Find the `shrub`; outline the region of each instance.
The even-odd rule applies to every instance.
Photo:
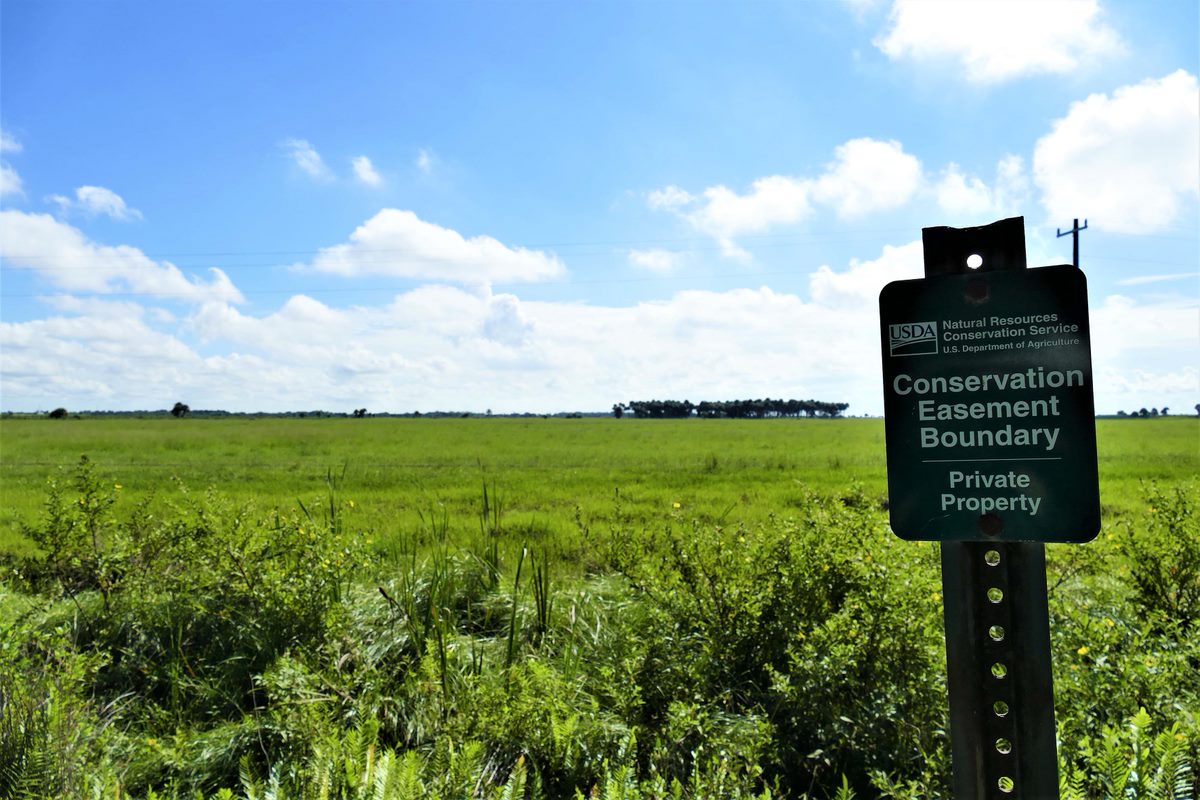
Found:
[[[845,772],[854,788],[869,788],[868,771],[920,772],[929,753],[941,747],[945,693],[938,677],[943,658],[939,606],[933,601],[937,586],[935,550],[895,541],[867,502],[817,498],[805,495],[794,518],[778,519],[756,530],[708,528],[696,524],[684,535],[670,528],[659,536],[620,542],[614,549],[618,563],[658,613],[653,622],[652,643],[638,679],[643,701],[642,720],[652,730],[666,730],[680,703],[705,703],[715,713],[765,721],[773,729],[774,753],[766,753],[764,777],[796,796],[814,784],[833,783]],[[656,767],[666,775],[685,775],[695,764],[696,740],[685,737],[656,755]]]
[[[26,531],[44,552],[25,569],[45,593],[69,596],[73,603],[45,614],[42,627],[68,629],[75,647],[100,659],[86,692],[107,703],[136,695],[140,704],[121,707],[155,738],[180,726],[195,726],[198,737],[208,728],[243,723],[266,708],[267,698],[257,678],[290,648],[319,648],[326,634],[329,612],[337,605],[353,565],[350,551],[343,541],[336,487],[331,479],[329,503],[323,513],[311,513],[302,503],[297,513],[259,513],[249,506],[233,507],[211,492],[196,499],[183,492],[183,500],[164,509],[152,502],[118,515],[113,491],[97,477],[91,463],[84,457],[73,475],[73,494],[61,480],[52,480],[43,523]],[[188,776],[185,785],[202,786],[236,778],[240,756],[263,752],[261,741],[270,731],[222,738],[242,745],[216,759],[207,745],[187,752],[199,754],[186,766],[166,770]],[[149,768],[144,773],[157,783],[162,775]]]
[[[1165,491],[1152,484],[1146,494],[1147,512],[1144,527],[1126,523],[1122,542],[1139,604],[1162,626],[1177,626],[1184,635],[1195,629],[1200,621],[1200,508],[1195,486],[1177,486]]]

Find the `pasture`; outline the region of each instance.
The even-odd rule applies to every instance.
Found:
[[[11,418],[0,420],[0,551],[19,552],[29,548],[18,531],[41,511],[47,477],[88,454],[103,477],[122,487],[122,502],[134,504],[152,494],[213,488],[233,500],[288,507],[322,493],[330,471],[342,476],[342,491],[356,502],[356,524],[379,542],[420,526],[420,515],[435,506],[448,510],[452,529],[474,530],[484,482],[498,489],[510,526],[531,531],[568,532],[576,527],[576,508],[589,520],[609,518],[619,498],[625,513],[646,524],[679,508],[690,518],[752,523],[783,512],[803,490],[834,494],[855,485],[881,503],[887,494],[881,419],[678,420],[497,418],[441,419],[387,418],[231,418],[199,419],[99,417],[61,420]],[[1200,472],[1200,420],[1179,417],[1148,420],[1099,420],[1097,428],[1102,498],[1110,521],[1137,508],[1143,482],[1183,480]]]
[[[0,792],[147,797],[631,797],[944,797],[948,770],[937,546],[899,541],[887,530],[882,420],[811,420],[95,418],[0,420]],[[1097,421],[1104,528],[1095,543],[1048,547],[1062,797],[1193,797],[1200,731],[1200,420],[1185,418]]]

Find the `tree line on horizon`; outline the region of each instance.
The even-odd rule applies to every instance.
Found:
[[[694,404],[687,400],[663,400],[635,401],[614,404],[612,411],[614,417],[621,418],[628,412],[637,418],[686,418],[694,415],[703,418],[731,418],[738,419],[780,417],[839,417],[849,407],[849,403],[808,400],[766,398],[728,401],[704,401]]]

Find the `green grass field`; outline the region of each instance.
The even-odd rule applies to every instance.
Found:
[[[888,532],[881,420],[347,419],[40,419],[0,418],[0,797],[393,799],[408,798],[927,798],[945,796],[949,771],[941,600],[936,545],[902,542]],[[1194,797],[1200,778],[1200,420],[1098,420],[1103,529],[1096,542],[1047,548],[1062,800]]]
[[[47,476],[88,454],[105,478],[123,487],[124,502],[134,503],[148,494],[176,491],[176,479],[194,491],[214,487],[234,500],[253,500],[262,506],[292,506],[323,492],[328,472],[344,473],[343,494],[356,502],[355,524],[381,541],[421,526],[419,515],[436,506],[449,510],[451,527],[474,530],[484,481],[499,491],[511,527],[555,533],[577,528],[577,508],[585,520],[607,520],[614,512],[619,491],[624,513],[649,521],[676,510],[699,519],[756,522],[772,513],[782,513],[806,488],[834,494],[856,484],[881,502],[887,493],[882,420],[678,420],[550,419],[259,419],[0,419],[0,551],[23,552],[29,545],[19,537],[21,522],[32,522],[40,511]],[[1143,481],[1176,481],[1200,474],[1200,419],[1166,418],[1150,420],[1100,420],[1097,426],[1103,510],[1114,518],[1136,507]]]

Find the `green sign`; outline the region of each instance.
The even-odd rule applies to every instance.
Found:
[[[904,539],[1064,542],[1087,542],[1098,533],[1100,521],[1089,325],[1085,276],[1071,265],[1032,269],[955,274],[887,284],[880,296],[890,521],[894,532]]]

